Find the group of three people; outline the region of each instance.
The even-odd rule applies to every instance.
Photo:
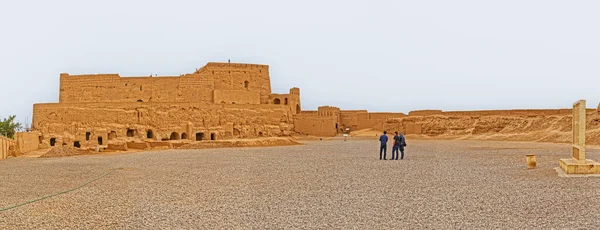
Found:
[[[400,159],[403,159],[404,155],[404,147],[406,146],[406,142],[405,138],[402,134],[402,133],[395,132],[394,139],[394,144],[392,150],[392,156],[391,160],[398,160],[398,155],[399,155],[398,151],[400,151],[401,155]],[[387,160],[386,154],[387,150],[387,146],[388,138],[386,130],[385,132],[384,130],[383,135],[380,136],[379,140],[381,144],[380,147],[380,160]]]

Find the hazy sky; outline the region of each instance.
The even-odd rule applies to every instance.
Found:
[[[600,1],[510,0],[484,1],[480,0],[340,1],[229,0],[193,1],[110,0],[94,1],[77,0],[11,1],[0,2],[0,73],[1,80],[0,117],[16,114],[21,122],[31,117],[33,103],[58,102],[59,74],[65,72],[73,74],[94,73],[118,73],[122,76],[173,75],[191,72],[211,61],[228,61],[270,65],[273,93],[286,93],[292,87],[301,87],[302,110],[313,110],[320,105],[333,105],[345,109],[366,109],[372,111],[407,111],[423,109],[462,110],[541,108],[568,108],[578,99],[588,99],[588,107],[597,107],[600,96]]]

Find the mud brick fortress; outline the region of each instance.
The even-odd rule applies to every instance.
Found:
[[[32,128],[37,134],[37,140],[39,147],[66,145],[78,147],[92,147],[98,145],[106,145],[111,142],[186,140],[195,141],[268,136],[288,136],[295,133],[308,135],[333,136],[349,127],[356,129],[372,126],[382,119],[391,116],[404,116],[404,114],[370,114],[365,111],[343,111],[335,107],[319,107],[317,111],[301,111],[300,88],[291,88],[287,94],[275,94],[271,92],[269,69],[268,65],[228,63],[209,63],[192,73],[175,76],[122,77],[117,74],[98,74],[72,75],[65,73],[60,74],[60,88],[59,103],[34,104]]]
[[[569,129],[571,109],[526,110],[454,111],[428,110],[412,111],[408,114],[400,113],[372,113],[365,110],[344,110],[331,106],[323,106],[311,111],[301,109],[300,88],[291,88],[287,94],[271,93],[269,65],[225,63],[209,63],[191,73],[175,76],[122,77],[116,74],[71,75],[66,73],[60,74],[59,103],[34,104],[33,109],[32,133],[17,133],[21,151],[60,145],[88,148],[116,143],[141,143],[159,145],[175,140],[179,142],[298,135],[335,136],[344,132],[368,129],[379,131],[387,130],[438,138],[466,137],[500,139],[511,136],[516,140],[568,141],[567,136],[547,131]],[[595,109],[588,109],[591,128],[600,128]]]

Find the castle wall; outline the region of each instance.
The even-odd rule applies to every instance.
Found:
[[[178,139],[185,139],[196,140],[197,135],[204,140],[229,138],[238,137],[242,138],[262,136],[275,136],[288,135],[293,129],[292,113],[287,106],[267,105],[221,104],[186,103],[122,103],[34,104],[32,129],[43,133],[42,146],[50,146],[50,139],[53,138],[57,146],[63,143],[72,146],[77,140],[82,147],[98,145],[100,141],[104,145],[110,142],[140,140],[161,140],[170,139],[174,135]]]
[[[294,131],[303,134],[319,136],[335,136],[337,133],[336,129],[336,125],[337,119],[333,116],[318,116],[302,114],[296,114],[294,118]]]
[[[256,91],[240,90],[214,90],[214,102],[224,104],[260,104],[260,92]]]
[[[209,79],[214,79],[214,90],[240,90],[257,91],[260,96],[260,104],[269,104],[269,100],[271,93],[271,88],[269,72],[269,66],[266,65],[231,63],[214,63],[208,63],[197,72],[201,77]]]
[[[191,102],[220,103],[214,100],[213,90],[219,90],[219,98],[230,98],[232,102],[239,99],[238,92],[245,91],[252,95],[259,95],[259,101],[263,104],[268,104],[271,92],[268,65],[218,63],[210,63],[195,73],[178,76],[162,77],[121,77],[117,74],[70,75],[63,72],[60,77],[60,88],[59,103],[101,102]],[[253,101],[254,104],[255,98],[242,103]]]
[[[18,132],[15,134],[15,138],[17,141],[18,148],[20,153],[24,153],[32,151],[39,149],[40,139],[41,134],[38,132]]]

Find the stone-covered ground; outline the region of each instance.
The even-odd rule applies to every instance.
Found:
[[[378,161],[378,142],[371,140],[333,141],[311,141],[302,146],[184,150],[167,150],[118,154],[80,156],[60,158],[11,158],[0,162],[0,209],[16,204],[73,188],[117,168],[114,172],[78,190],[0,213],[0,229],[205,229],[266,228],[339,229],[432,228],[438,229],[475,228],[575,228],[596,229],[600,227],[600,178],[559,178],[553,168],[558,166],[558,159],[569,156],[569,146],[563,144],[458,141],[409,141],[404,161]],[[526,170],[525,156],[528,152],[537,154],[539,169]],[[600,160],[600,151],[589,148],[589,158]]]

